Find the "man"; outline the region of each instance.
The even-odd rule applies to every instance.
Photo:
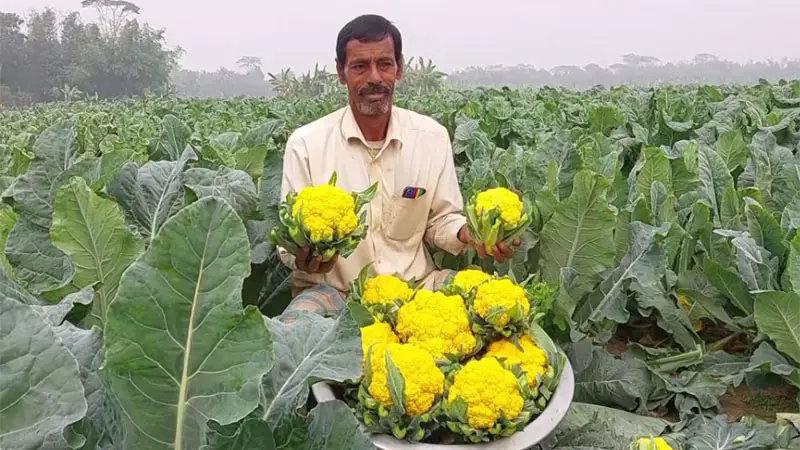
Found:
[[[450,139],[445,128],[430,118],[392,105],[395,83],[402,78],[403,63],[401,35],[395,26],[379,15],[363,15],[346,24],[339,33],[336,50],[336,64],[339,81],[348,88],[348,106],[298,129],[289,137],[284,156],[281,198],[291,191],[298,192],[305,186],[326,183],[333,172],[337,172],[337,186],[348,192],[359,191],[378,181],[378,193],[368,207],[368,236],[347,259],[334,258],[325,264],[318,258],[309,257],[308,249],[303,250],[295,257],[279,248],[282,262],[293,269],[292,291],[295,298],[280,318],[287,323],[293,321],[300,310],[310,310],[323,315],[337,315],[344,306],[344,293],[363,267],[371,262],[373,273],[395,275],[403,279],[417,278],[428,289],[439,289],[451,271],[437,271],[424,246],[426,242],[452,254],[459,254],[469,245],[474,245],[481,257],[487,256],[483,245],[472,241],[462,212],[463,202],[456,176]],[[502,262],[512,256],[512,250],[501,242],[495,249],[495,259]]]

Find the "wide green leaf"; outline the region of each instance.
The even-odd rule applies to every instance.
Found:
[[[96,324],[100,327],[104,323],[108,306],[115,297],[122,274],[144,249],[144,243],[127,228],[124,217],[117,204],[112,200],[105,199],[95,194],[82,178],[75,177],[62,187],[56,194],[52,228],[50,233],[53,245],[71,257],[75,270],[73,284],[79,288],[97,285],[91,314],[87,319],[87,325]]]
[[[78,364],[75,358],[54,332],[50,324],[30,306],[0,294],[0,449],[62,449],[66,447],[65,428],[84,417],[87,407]]]
[[[247,220],[253,218],[258,207],[259,200],[255,185],[249,175],[243,171],[223,167],[217,170],[202,168],[194,168],[186,170],[184,174],[184,185],[194,193],[197,198],[202,198],[210,196],[215,196],[223,198],[231,204],[243,220]]]
[[[126,443],[128,448],[169,449],[196,449],[204,443],[207,419],[226,425],[242,419],[257,407],[260,381],[272,366],[272,343],[262,316],[255,307],[242,308],[240,295],[243,281],[250,271],[249,244],[244,226],[229,203],[215,197],[207,197],[185,208],[166,222],[148,250],[123,274],[115,301],[109,307],[106,318],[103,369],[117,400],[125,412]]]
[[[337,319],[327,318],[308,312],[302,312],[292,324],[285,324],[276,319],[266,319],[273,339],[275,352],[275,366],[264,379],[262,391],[262,418],[275,427],[280,427],[283,422],[292,418],[298,409],[306,404],[312,383],[321,380],[341,382],[358,379],[361,375],[362,351],[359,326],[349,314],[343,314]]]
[[[192,130],[182,121],[173,115],[169,114],[164,117],[161,126],[161,135],[151,152],[151,159],[156,160],[163,160],[176,161],[180,159],[188,144],[191,137]]]
[[[614,234],[615,212],[609,206],[606,196],[608,184],[601,175],[586,170],[578,172],[575,176],[572,194],[558,205],[551,218],[544,226],[540,236],[543,276],[548,282],[555,283],[559,281],[562,268],[571,267],[577,272],[577,285],[588,286],[600,280],[600,274],[613,264],[615,255]]]
[[[152,240],[167,219],[183,206],[182,186],[184,169],[187,163],[196,159],[195,153],[190,150],[186,150],[177,161],[149,161],[141,167],[132,162],[125,164],[120,171],[111,187],[110,192],[116,199],[128,215],[138,225],[141,232]]]
[[[754,317],[760,331],[766,334],[775,344],[778,349],[787,355],[800,365],[800,294],[792,292],[763,291],[756,293],[755,312]]]
[[[698,163],[700,187],[699,193],[713,211],[716,218],[720,216],[722,200],[726,190],[734,187],[733,179],[722,157],[711,148],[705,145],[699,145],[698,158]]]

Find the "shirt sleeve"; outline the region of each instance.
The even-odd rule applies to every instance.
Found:
[[[445,130],[442,142],[445,153],[444,161],[432,202],[425,237],[426,242],[454,255],[459,255],[467,245],[458,239],[458,232],[467,222],[463,212],[463,200],[455,169],[453,151],[449,136]]]
[[[308,164],[307,150],[304,141],[296,135],[292,134],[287,141],[283,159],[283,165],[280,195],[281,200],[285,199],[289,192],[299,192],[302,188],[311,184],[311,179]],[[282,247],[277,247],[278,256],[282,263],[293,270],[297,269],[295,262],[295,256]]]

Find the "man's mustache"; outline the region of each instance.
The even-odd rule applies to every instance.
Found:
[[[388,94],[392,91],[390,89],[387,85],[379,84],[369,84],[357,90],[359,95],[384,94]]]

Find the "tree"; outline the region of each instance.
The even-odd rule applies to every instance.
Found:
[[[85,94],[106,98],[140,95],[146,92],[165,92],[169,90],[169,80],[182,50],[167,48],[162,30],[154,30],[146,24],[141,24],[135,19],[128,20],[111,35],[103,32],[100,24],[92,23],[84,24],[77,12],[69,14],[59,23],[52,9],[33,12],[25,22],[17,15],[0,13],[0,82],[3,86],[1,102],[8,105],[76,98]],[[118,5],[116,7],[138,12],[138,7]],[[114,17],[123,17],[119,12]]]
[[[99,15],[101,29],[105,35],[113,39],[117,38],[122,28],[131,15],[138,15],[140,12],[140,7],[131,2],[120,0],[83,0],[81,3],[83,7],[94,7],[97,11]]]

